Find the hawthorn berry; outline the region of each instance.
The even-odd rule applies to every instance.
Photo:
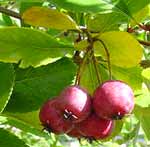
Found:
[[[64,89],[59,96],[59,104],[57,108],[63,113],[65,118],[73,122],[73,123],[77,123],[82,121],[88,117],[91,111],[91,98],[89,94],[82,88],[78,86],[69,86]]]
[[[96,89],[94,93],[93,100],[93,107],[97,115],[102,118],[109,119],[120,119],[124,116],[128,114],[133,110],[134,106],[134,95],[132,89],[125,83],[121,81],[117,80],[110,80],[105,82]]]
[[[73,127],[73,124],[69,121],[64,119],[62,112],[58,109],[56,107],[58,100],[57,98],[53,98],[55,99],[50,99],[46,102],[44,104],[41,108],[40,110],[39,117],[41,122],[45,129],[56,134],[66,133],[70,131]]]

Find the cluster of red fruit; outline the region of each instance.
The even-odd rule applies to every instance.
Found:
[[[111,133],[114,127],[114,119],[120,119],[124,116],[128,114],[133,110],[134,104],[134,99],[133,101],[134,95],[132,89],[128,85],[121,81],[115,80],[109,80],[104,83],[97,88],[94,93],[92,98],[85,90],[78,86],[70,86],[66,88],[61,92],[59,96],[49,100],[42,106],[39,116],[43,126],[48,130],[56,134],[65,133],[73,137],[79,138],[84,137],[90,139],[102,139],[108,137]]]

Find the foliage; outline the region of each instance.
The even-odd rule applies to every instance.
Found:
[[[150,119],[150,33],[150,0],[55,0],[0,0],[0,146],[5,147],[38,147],[49,147],[78,146],[82,147],[103,146],[113,146],[118,147],[123,144],[133,147],[138,146],[146,146],[150,145]],[[48,98],[52,98],[60,93],[64,87],[77,83],[88,90],[91,95],[97,86],[110,78],[124,81],[130,85],[134,91],[135,97],[135,107],[133,113],[120,121],[116,121],[114,132],[108,139],[95,141],[91,143],[82,138],[79,144],[78,140],[65,135],[59,135],[49,134],[45,131],[41,131],[42,127],[39,121],[38,115],[40,107]]]

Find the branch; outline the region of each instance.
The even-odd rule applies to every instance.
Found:
[[[150,60],[142,60],[140,63],[140,65],[144,68],[149,68],[150,66]]]
[[[150,25],[145,25],[147,24],[143,25],[145,24],[138,24],[140,28],[146,31],[150,31]]]
[[[21,15],[20,14],[9,9],[7,9],[3,7],[0,6],[0,13],[4,13],[5,14],[13,17],[21,20]]]
[[[150,46],[150,41],[148,41],[138,40],[139,43],[143,45]]]

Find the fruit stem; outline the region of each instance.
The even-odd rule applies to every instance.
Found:
[[[20,14],[16,12],[1,6],[0,7],[0,13],[4,13],[5,14],[13,17],[21,20],[22,19]]]
[[[75,85],[79,85],[80,81],[81,66],[82,64],[81,62],[78,67],[78,68],[75,81]]]
[[[150,41],[139,40],[138,38],[138,42],[143,45],[148,46],[150,46]]]
[[[76,76],[75,85],[80,85],[80,81],[82,73],[84,69],[84,67],[86,63],[89,51],[87,51],[84,56],[80,64],[79,65]]]
[[[146,31],[150,31],[149,27],[145,26],[147,25],[142,24],[138,24],[138,26],[142,29]]]
[[[98,41],[101,42],[105,50],[107,58],[108,67],[109,73],[109,77],[111,81],[112,79],[112,73],[111,68],[110,55],[108,49],[105,44],[101,39],[97,39],[94,41]]]
[[[86,28],[82,28],[83,34],[84,32],[87,36],[89,43],[89,44],[86,49],[84,56],[81,63],[80,62],[76,77],[75,84],[76,85],[80,85],[80,81],[82,73],[84,69],[85,65],[87,61],[88,56],[93,47],[93,43],[94,43],[92,38],[90,34],[87,30]]]
[[[102,82],[102,78],[98,71],[98,68],[96,59],[94,55],[94,52],[92,50],[92,58],[95,70],[98,82],[100,85]]]

